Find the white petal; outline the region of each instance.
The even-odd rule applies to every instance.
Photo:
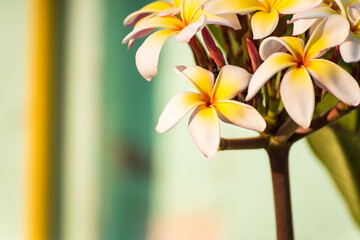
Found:
[[[356,62],[360,61],[360,34],[356,34],[356,36],[354,33],[350,32],[346,40],[340,45],[340,49],[341,55],[344,61],[348,63],[352,62]]]
[[[286,68],[298,64],[295,62],[295,58],[291,55],[287,53],[276,53],[272,55],[257,69],[249,83],[248,94],[246,97],[247,101],[253,98],[256,94],[268,80],[278,72]]]
[[[136,39],[138,39],[146,36],[152,33],[155,29],[156,28],[149,28],[137,32],[136,34],[132,34],[134,31],[130,33],[123,39],[122,44],[128,43],[128,49],[132,46]]]
[[[253,74],[248,73],[246,70],[239,67],[230,65],[225,65],[221,70],[219,74],[213,90],[213,101],[224,100],[232,99],[234,97],[240,92],[246,89]]]
[[[317,19],[302,19],[295,21],[293,24],[293,30],[292,35],[295,36],[299,35],[305,32],[318,21],[320,21]]]
[[[216,14],[232,14],[236,13],[243,14],[248,13],[259,10],[266,10],[263,3],[261,1],[257,0],[245,0],[247,1],[241,0],[213,0],[208,2],[208,3],[204,5],[204,10],[211,13]]]
[[[180,42],[189,42],[193,36],[205,26],[206,22],[206,16],[204,15],[202,15],[198,20],[188,25],[184,28],[175,36],[175,40],[176,40]]]
[[[204,104],[202,96],[200,94],[189,92],[181,92],[172,97],[171,99],[163,111],[159,119],[158,123],[156,127],[156,131],[160,133],[166,132],[176,125],[187,113],[193,109],[201,104]]]
[[[360,10],[359,6],[352,4],[350,5],[349,5],[347,9],[348,17],[352,27],[355,26],[356,22],[360,21],[359,20],[360,14]]]
[[[251,20],[251,25],[254,39],[262,39],[268,36],[274,31],[278,24],[279,18],[277,11],[273,10],[272,11],[268,13],[268,12],[259,11],[254,14]]]
[[[146,80],[151,81],[152,77],[156,75],[158,70],[158,62],[161,49],[163,45],[169,38],[177,33],[176,31],[168,29],[163,29],[165,30],[160,30],[156,32],[149,36],[139,48],[136,54],[136,64],[138,69],[140,73]]]
[[[267,37],[261,44],[259,50],[260,57],[264,60],[265,60],[274,53],[279,52],[284,52],[288,51],[294,56],[301,59],[303,54],[304,47],[304,43],[302,39],[294,37]]]
[[[355,79],[347,72],[339,66],[327,60],[320,59],[316,59],[311,61],[306,67],[315,81],[315,83],[319,82],[321,87],[323,86],[336,97],[345,103],[350,105],[357,106],[360,102],[360,91],[359,86]]]
[[[337,3],[340,8],[343,15],[346,16],[348,15],[348,7],[352,4],[358,5],[359,3],[359,1],[357,0],[335,0],[336,4]]]
[[[128,43],[128,48],[126,49],[129,49],[134,45],[135,41],[135,39],[131,39]]]
[[[164,17],[151,17],[138,23],[134,28],[134,30],[127,35],[123,40],[122,43],[124,44],[128,42],[132,39],[136,39],[144,36],[149,33],[149,31],[153,30],[157,28],[166,28],[174,30],[178,30],[182,28],[184,26],[183,22],[178,19],[177,17],[171,16],[168,16]]]
[[[172,4],[169,3],[164,1],[155,1],[145,6],[139,10],[135,12],[132,13],[126,17],[124,21],[124,25],[128,27],[133,25],[135,24],[141,19],[145,17],[150,14],[157,13],[164,10],[172,7]]]
[[[152,11],[144,10],[140,10],[138,11],[133,13],[129,15],[125,18],[124,23],[123,21],[124,26],[129,27],[134,25],[142,19],[149,15],[155,13]]]
[[[200,11],[202,7],[203,3],[207,0],[182,0],[181,3],[181,16],[183,20],[186,24],[188,24],[194,20],[194,18],[196,15],[196,13]]]
[[[293,22],[297,20],[304,19],[315,19],[324,18],[328,17],[333,14],[338,14],[336,11],[328,7],[320,7],[312,9],[302,12],[294,15],[290,22]]]
[[[185,66],[176,66],[174,69],[177,74],[182,77],[189,81],[197,91],[203,95],[206,99],[210,100],[212,95],[212,91],[214,84],[214,74],[211,72],[205,69],[198,66],[191,66],[186,68]]]
[[[149,29],[142,31],[138,33],[135,37],[129,40],[128,45],[128,49],[130,49],[134,44],[137,38],[140,38],[148,35],[152,33],[154,29]]]
[[[303,33],[311,27],[317,22],[320,23],[322,19],[334,14],[338,14],[336,11],[328,7],[318,7],[313,9],[296,14],[293,17],[289,23],[293,23],[294,24],[293,31],[293,35],[298,35]]]
[[[176,15],[180,13],[180,8],[178,7],[172,7],[174,8],[169,8],[164,10],[160,12],[157,16],[161,17],[164,16],[169,16]]]
[[[323,0],[277,0],[274,8],[280,13],[285,15],[290,14],[292,14],[301,12],[306,11],[319,5],[322,1]]]
[[[191,116],[189,122],[189,131],[192,138],[199,149],[207,158],[212,158],[216,152],[219,146],[220,142],[220,129],[219,120],[215,110],[212,106],[208,107],[202,105],[197,107]]]
[[[281,83],[280,90],[281,97],[285,108],[291,118],[299,125],[305,128],[309,127],[313,116],[314,111],[315,99],[314,87],[310,76],[306,69],[303,66],[299,68],[296,66],[289,68],[284,76]]]
[[[340,8],[342,13],[345,15],[347,15],[347,6],[350,5],[352,0],[334,0]]]
[[[236,30],[242,29],[241,28],[241,26],[236,14],[217,15],[205,12],[203,13],[206,14],[207,18],[207,20],[206,24],[217,24],[230,27]]]
[[[336,46],[340,44],[348,37],[349,31],[350,26],[347,20],[343,16],[337,15],[332,15],[326,18],[317,26],[306,45],[305,50],[306,60],[309,60],[313,58],[319,57],[321,53],[325,50],[332,47]]]
[[[246,104],[237,101],[227,100],[223,100],[217,102],[213,105],[217,111],[218,115],[220,119],[227,123],[231,123],[240,127],[241,127],[261,132],[265,130],[266,126],[266,122],[258,111],[254,108]]]

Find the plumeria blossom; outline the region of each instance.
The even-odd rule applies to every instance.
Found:
[[[322,18],[328,17],[331,15],[340,15],[344,17],[349,23],[350,27],[348,36],[346,40],[340,45],[340,52],[342,57],[345,62],[356,62],[360,60],[360,0],[336,0],[337,5],[340,9],[337,11],[329,7],[323,6],[311,10],[306,12],[294,15],[294,16],[291,22],[294,22],[294,30],[293,35],[298,35],[304,32],[310,28],[316,26],[320,22]]]
[[[310,9],[315,7],[320,4],[323,0],[214,0],[207,3],[204,7],[206,11],[216,14],[232,14],[230,13],[245,14],[255,12],[251,20],[251,25],[254,39],[260,39],[264,38],[268,36],[274,31],[278,24],[279,18],[279,14],[292,14],[302,12]]]
[[[237,30],[241,28],[240,24],[235,14],[224,15],[220,16],[214,15],[202,10],[203,3],[208,1],[206,0],[181,0],[180,10],[180,18],[176,16],[156,16],[144,19],[135,26],[133,31],[126,36],[123,41],[123,44],[133,41],[138,38],[144,37],[156,29],[161,27],[161,29],[151,34],[139,48],[136,54],[136,64],[140,73],[146,80],[150,81],[157,73],[158,63],[160,51],[163,45],[170,37],[175,36],[175,39],[180,42],[189,42],[193,36],[207,24],[218,24],[231,27]]]
[[[178,13],[180,10],[180,6],[181,0],[173,0],[172,2],[162,1],[156,1],[149,4],[137,11],[132,13],[125,18],[124,23],[125,26],[129,27],[134,25],[141,20],[150,15],[156,16],[157,15],[170,15]]]
[[[294,14],[293,18],[287,23],[293,23],[293,34],[294,36],[299,35],[303,33],[311,27],[313,26],[315,27],[320,23],[322,19],[334,14],[340,14],[340,9],[335,10],[334,7],[333,9],[335,3],[336,2],[333,1],[329,2],[323,2],[318,6],[317,7],[301,13]]]
[[[189,112],[194,109],[189,121],[189,131],[192,138],[199,149],[207,158],[213,157],[219,146],[220,140],[220,131],[219,118],[226,123],[231,123],[238,126],[258,131],[263,131],[266,126],[264,119],[254,108],[246,104],[232,100],[240,92],[247,88],[251,75],[245,70],[239,67],[230,65],[226,65],[221,70],[217,78],[216,83],[214,83],[214,76],[212,72],[197,66],[186,67],[182,66],[175,67],[176,73],[189,81],[199,93],[189,92],[181,92],[174,96],[169,102],[160,116],[156,129],[157,132],[162,133],[169,130],[174,126]]]
[[[123,24],[127,27],[134,26],[132,25],[138,24],[144,19],[156,16],[166,16],[178,14],[180,11],[180,6],[181,0],[173,0],[172,2],[160,1],[156,1],[145,6],[139,10],[134,12],[126,17],[124,20]],[[131,39],[128,43],[128,48],[130,48],[135,43],[135,39]]]
[[[343,17],[336,15],[332,15],[321,22],[314,31],[305,47],[301,38],[291,37],[270,37],[264,40],[260,47],[260,55],[264,62],[257,70],[254,74],[250,82],[248,91],[247,100],[251,99],[273,75],[288,68],[280,84],[280,94],[285,108],[291,118],[299,125],[305,128],[309,126],[313,115],[315,103],[314,88],[311,77],[317,86],[330,92],[344,103],[355,106],[360,103],[360,92],[359,85],[353,77],[343,69],[332,62],[322,59],[317,59],[328,49],[341,43],[346,39],[349,29],[349,24]],[[277,52],[285,48],[290,53],[282,52]]]

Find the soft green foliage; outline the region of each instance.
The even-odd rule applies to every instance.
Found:
[[[353,112],[346,119],[342,119],[339,123],[326,127],[311,135],[307,138],[309,145],[314,152],[327,169],[334,180],[339,190],[343,196],[357,224],[360,228],[360,134],[356,132],[356,128],[354,128],[354,124],[357,117],[357,112]],[[346,124],[347,128],[344,127]]]

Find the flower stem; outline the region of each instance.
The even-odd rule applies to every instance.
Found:
[[[220,143],[219,150],[220,151],[231,150],[250,149],[263,149],[267,147],[268,146],[268,142],[266,138],[260,136],[258,137],[248,138],[232,139],[228,139],[222,138]]]
[[[277,240],[294,240],[293,233],[292,219],[291,206],[290,191],[289,178],[289,155],[290,145],[285,144],[279,145],[275,143],[274,144],[270,143],[267,149],[266,148],[270,161],[271,171],[273,186],[275,208],[276,220],[277,236]]]
[[[317,117],[312,120],[310,127],[305,129],[300,127],[296,131],[289,139],[289,142],[294,143],[299,140],[305,137],[326,126],[334,122],[340,118],[348,114],[354,110],[359,108],[360,106],[360,105],[355,107],[353,106],[349,106],[341,102],[339,102],[331,109],[326,112],[323,113]]]
[[[269,117],[273,119],[275,119],[277,117],[279,109],[280,104],[280,100],[274,99],[270,99],[269,105],[268,116]]]
[[[278,143],[285,143],[295,132],[297,130],[299,126],[290,118],[281,126],[280,126],[275,135],[274,138]]]

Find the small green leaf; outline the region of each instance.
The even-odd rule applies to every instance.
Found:
[[[311,148],[330,173],[337,186],[344,198],[357,224],[360,226],[360,135],[346,129],[337,123],[336,125],[326,127],[311,135],[307,139]]]

